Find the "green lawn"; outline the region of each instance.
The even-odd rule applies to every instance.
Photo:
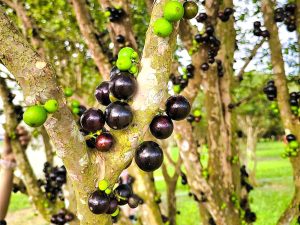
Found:
[[[257,151],[258,162],[257,173],[258,186],[250,194],[252,210],[256,212],[258,220],[254,225],[274,225],[281,214],[289,202],[293,194],[292,171],[288,159],[282,159],[280,156],[285,146],[279,142],[264,142],[258,144]],[[181,184],[179,179],[178,186],[178,198],[177,203],[180,213],[178,216],[178,225],[199,225],[199,213],[197,203],[192,198],[188,196],[188,187]],[[29,207],[29,203],[27,197],[21,194],[13,194],[9,211],[16,211],[20,209]],[[162,193],[162,204],[166,202],[165,184],[162,178],[162,174],[160,170],[155,172],[156,184],[158,191]],[[176,157],[178,151],[174,148],[173,157]]]

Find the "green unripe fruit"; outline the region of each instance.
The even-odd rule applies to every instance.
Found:
[[[48,113],[47,112],[43,106],[35,105],[36,106],[31,106],[27,108],[23,115],[23,119],[26,124],[32,127],[38,127],[42,125],[43,125],[47,118]]]
[[[65,87],[64,93],[66,97],[71,97],[73,94],[74,93],[72,89],[68,87],[66,89]]]
[[[277,109],[273,109],[273,113],[275,114],[279,114],[279,109],[275,108]]]
[[[169,21],[172,22],[178,21],[183,18],[184,13],[184,9],[183,5],[180,2],[176,1],[170,1],[165,5],[164,12],[164,18]]]
[[[195,109],[193,113],[194,116],[196,117],[200,117],[201,115],[201,110],[199,109]]]
[[[119,70],[123,71],[127,71],[128,70],[132,67],[132,63],[130,58],[125,57],[121,57],[120,59],[119,57],[116,63],[116,67],[117,66]]]
[[[109,184],[108,181],[104,180],[101,180],[101,182],[100,180],[98,184],[99,190],[104,191],[108,188]]]
[[[289,142],[288,146],[289,144],[289,148],[293,149],[297,149],[299,147],[299,143],[296,141],[293,141]]]
[[[105,191],[106,194],[109,195],[110,195],[112,191],[110,190],[112,189],[107,188]]]
[[[108,17],[112,14],[108,11],[106,11],[104,14],[105,17]]]
[[[118,207],[115,212],[111,214],[112,217],[116,217],[118,215],[120,210],[119,209]]]
[[[134,49],[133,49],[130,47],[125,47],[121,49],[118,54],[118,58],[131,58],[133,53],[135,52]]]
[[[134,51],[131,55],[131,59],[137,60],[139,56],[138,57],[138,53]]]
[[[291,156],[295,157],[296,155],[297,157],[297,153],[298,152],[295,151],[291,152]]]
[[[55,99],[51,99],[47,101],[46,102],[44,105],[45,110],[49,113],[53,113],[57,111],[59,106],[58,107],[58,103]]]
[[[75,115],[79,114],[80,110],[79,108],[72,108],[72,110],[73,114],[77,114]]]
[[[72,100],[71,105],[72,108],[79,108],[80,104],[81,103],[77,100]]]
[[[136,65],[132,65],[132,66],[129,70],[130,73],[133,74],[137,74],[138,72],[138,67]]]
[[[270,106],[271,109],[276,109],[277,107],[277,103],[275,102],[273,102]]]
[[[174,85],[173,88],[174,92],[178,94],[181,92],[181,88],[180,85]]]
[[[191,19],[195,17],[198,13],[198,6],[196,2],[192,1],[187,1],[183,3],[184,11],[184,18],[187,19]]]
[[[172,33],[173,29],[173,27],[171,23],[165,19],[164,18],[160,18],[156,20],[153,25],[154,32],[157,36],[162,37],[167,37]]]

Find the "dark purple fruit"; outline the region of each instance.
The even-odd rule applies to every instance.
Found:
[[[261,36],[265,38],[269,38],[270,36],[270,34],[268,30],[265,30],[261,32]]]
[[[118,101],[113,103],[112,103],[106,108],[105,113],[105,118],[106,122],[110,128],[115,129],[117,130],[126,128],[132,121],[133,119],[133,114],[129,105],[128,104],[123,102]]]
[[[116,66],[114,66],[111,71],[110,74],[110,78],[111,80],[114,79],[114,78],[122,73]]]
[[[201,70],[206,71],[209,69],[209,64],[207,63],[203,63],[201,66]]]
[[[94,132],[102,129],[105,123],[104,115],[102,111],[100,109],[96,109],[90,108],[84,112],[80,119],[80,123],[83,129],[87,131]]]
[[[259,21],[255,21],[253,25],[254,25],[254,28],[258,28],[257,29],[261,27],[261,22]]]
[[[152,172],[160,167],[163,161],[163,152],[157,143],[150,141],[146,141],[139,145],[139,146],[136,151],[135,157],[135,161],[141,170],[148,172]]]
[[[286,137],[286,139],[288,142],[295,141],[296,141],[296,136],[292,134],[288,134]]]
[[[205,21],[208,17],[206,13],[199,13],[199,14],[196,18],[197,22],[200,22],[201,23]]]
[[[189,64],[189,66],[188,64],[186,68],[188,72],[193,73],[195,69],[195,68],[193,64]]]
[[[190,104],[186,98],[180,95],[176,96],[173,96],[169,97],[166,103],[166,112],[169,117],[173,120],[181,120],[185,118],[189,115],[191,107]]]
[[[95,214],[101,214],[106,213],[109,208],[109,199],[107,195],[105,193],[98,190],[94,192],[90,195],[90,196],[88,200],[88,205],[91,212]]]
[[[109,96],[110,93],[109,88],[109,82],[103,81],[105,82],[103,82],[96,88],[95,92],[95,96],[98,102],[105,106],[109,105],[111,102]]]
[[[115,199],[111,199],[110,201],[108,210],[106,212],[107,214],[111,214],[115,212],[117,210],[118,206],[118,201]]]
[[[133,196],[129,197],[128,202],[128,204],[130,208],[134,208],[138,207],[140,199],[137,195],[131,195]]]
[[[153,136],[157,138],[158,139],[165,139],[171,136],[171,135],[173,131],[173,123],[171,119],[167,116],[162,115],[158,115],[154,117],[150,125],[150,130]]]
[[[225,16],[229,16],[233,14],[234,11],[233,8],[225,8],[224,10],[224,14]]]
[[[100,152],[105,152],[109,151],[112,147],[114,143],[114,139],[112,135],[111,134],[107,132],[104,132],[100,134],[96,139],[96,143],[95,145],[97,150],[102,151]]]
[[[137,87],[137,83],[136,80],[131,74],[123,72],[121,75],[117,76],[112,79],[111,80],[109,87],[111,93],[118,99],[127,100],[133,96],[136,91]]]
[[[118,204],[120,205],[124,205],[127,204],[129,197],[131,197],[133,193],[131,187],[127,184],[122,184],[120,185],[116,188],[114,192],[118,200]]]
[[[122,35],[117,35],[116,40],[118,43],[123,44],[125,43],[125,37]]]
[[[71,213],[67,213],[65,216],[65,220],[68,222],[72,221],[73,219],[74,221],[74,215]]]

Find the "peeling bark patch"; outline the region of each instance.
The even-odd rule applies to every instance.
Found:
[[[86,167],[87,166],[89,161],[88,154],[84,154],[84,155],[79,161],[79,165],[82,167]]]
[[[182,143],[182,150],[184,151],[188,151],[190,147],[190,145],[188,141],[186,140],[185,139]]]
[[[36,64],[36,68],[38,69],[42,69],[47,65],[46,62],[37,61]]]

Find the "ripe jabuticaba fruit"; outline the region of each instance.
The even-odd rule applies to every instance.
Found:
[[[90,108],[84,112],[80,119],[80,123],[83,129],[87,131],[94,132],[102,129],[105,123],[104,115],[102,111],[100,109],[96,109]]]
[[[115,129],[117,130],[126,128],[132,121],[133,119],[133,114],[129,105],[128,104],[123,102],[118,101],[112,103],[106,108],[105,112],[105,116],[106,122],[110,128]]]
[[[133,96],[136,91],[137,87],[137,83],[135,77],[128,73],[124,72],[122,72],[121,75],[114,77],[111,81],[109,87],[110,92],[118,99],[123,100],[127,100]]]
[[[114,143],[114,139],[112,135],[111,134],[107,132],[104,132],[100,134],[96,139],[96,149],[102,152],[106,152],[110,150],[112,147]]]
[[[173,96],[169,97],[166,103],[166,112],[169,117],[173,120],[181,120],[185,118],[189,115],[191,108],[190,104],[186,98],[182,96],[178,95],[179,96]]]
[[[90,209],[92,213],[97,214],[101,214],[106,213],[109,208],[109,199],[107,195],[105,193],[98,190],[94,192],[90,195],[90,196],[88,200],[88,204],[89,208]]]
[[[114,192],[118,200],[118,204],[120,205],[124,205],[127,204],[128,200],[132,195],[133,193],[131,187],[127,184],[122,184],[120,185],[116,188]]]
[[[163,152],[157,143],[150,141],[145,141],[137,148],[135,156],[135,161],[141,170],[148,172],[152,172],[160,167],[163,161]]]
[[[150,130],[153,136],[159,139],[165,139],[171,136],[171,135],[173,131],[173,123],[171,119],[167,116],[162,115],[158,115],[154,117],[150,125]]]
[[[109,105],[111,102],[109,96],[110,93],[109,88],[109,82],[103,81],[105,82],[103,82],[96,88],[95,92],[95,96],[98,102],[105,106]]]

